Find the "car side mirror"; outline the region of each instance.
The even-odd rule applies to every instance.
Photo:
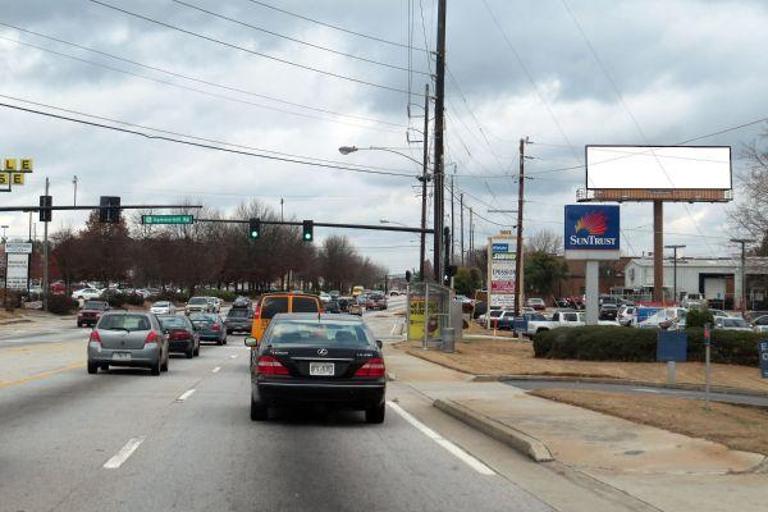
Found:
[[[252,337],[248,337],[244,339],[244,344],[250,348],[254,348],[258,347],[258,340]]]
[[[375,342],[378,348],[381,349],[383,348],[383,344],[382,340],[378,340],[378,338]]]

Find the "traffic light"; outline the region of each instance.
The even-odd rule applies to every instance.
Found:
[[[410,283],[412,279],[412,274],[410,270],[406,270],[405,274],[405,278],[406,282]]]
[[[303,226],[302,240],[306,242],[313,242],[313,220],[304,220],[302,224]]]
[[[249,221],[249,237],[254,240],[260,238],[260,229],[261,223],[259,218],[250,218]]]
[[[51,222],[52,218],[52,210],[49,209],[52,207],[52,196],[48,195],[43,195],[39,197],[39,205],[41,209],[39,211],[39,222]]]
[[[121,200],[119,196],[100,196],[99,222],[104,223],[116,224],[120,222],[120,208]]]

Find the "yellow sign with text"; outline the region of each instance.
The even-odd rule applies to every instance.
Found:
[[[25,183],[25,175],[22,173],[12,173],[11,176],[13,185],[18,185],[23,186]]]
[[[33,172],[33,160],[30,158],[20,159],[20,171],[22,172],[29,173]]]
[[[10,183],[10,173],[0,172],[0,185],[3,186],[8,186]]]
[[[3,170],[6,171],[16,171],[17,169],[17,159],[13,158],[5,158],[4,161]]]

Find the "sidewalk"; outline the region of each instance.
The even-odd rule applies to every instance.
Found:
[[[633,423],[619,418],[532,396],[517,388],[497,382],[472,382],[472,376],[445,368],[396,350],[389,350],[387,356],[388,368],[397,381],[407,385],[433,400],[440,400],[459,411],[464,410],[473,416],[476,422],[499,425],[541,443],[556,461],[542,464],[562,464],[571,470],[595,479],[665,511],[765,511],[768,485],[768,463],[763,455],[731,450],[719,444]]]

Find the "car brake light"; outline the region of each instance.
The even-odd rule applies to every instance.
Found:
[[[214,323],[213,325],[212,323],[211,329],[214,331],[219,331],[220,329],[220,328],[219,324]]]
[[[258,306],[254,311],[253,319],[260,319],[260,312],[261,310]]]
[[[355,372],[355,377],[380,378],[385,376],[385,365],[383,359],[379,358],[371,358],[361,367]]]
[[[92,342],[101,343],[101,340],[99,332],[95,329],[93,330],[92,330],[90,334],[89,341]]]
[[[148,334],[145,340],[145,345],[148,344],[153,343],[157,343],[158,337],[158,335],[156,331],[152,330]]]
[[[263,355],[258,358],[256,368],[256,373],[263,375],[289,375],[289,371],[281,362],[274,357],[269,355]]]

